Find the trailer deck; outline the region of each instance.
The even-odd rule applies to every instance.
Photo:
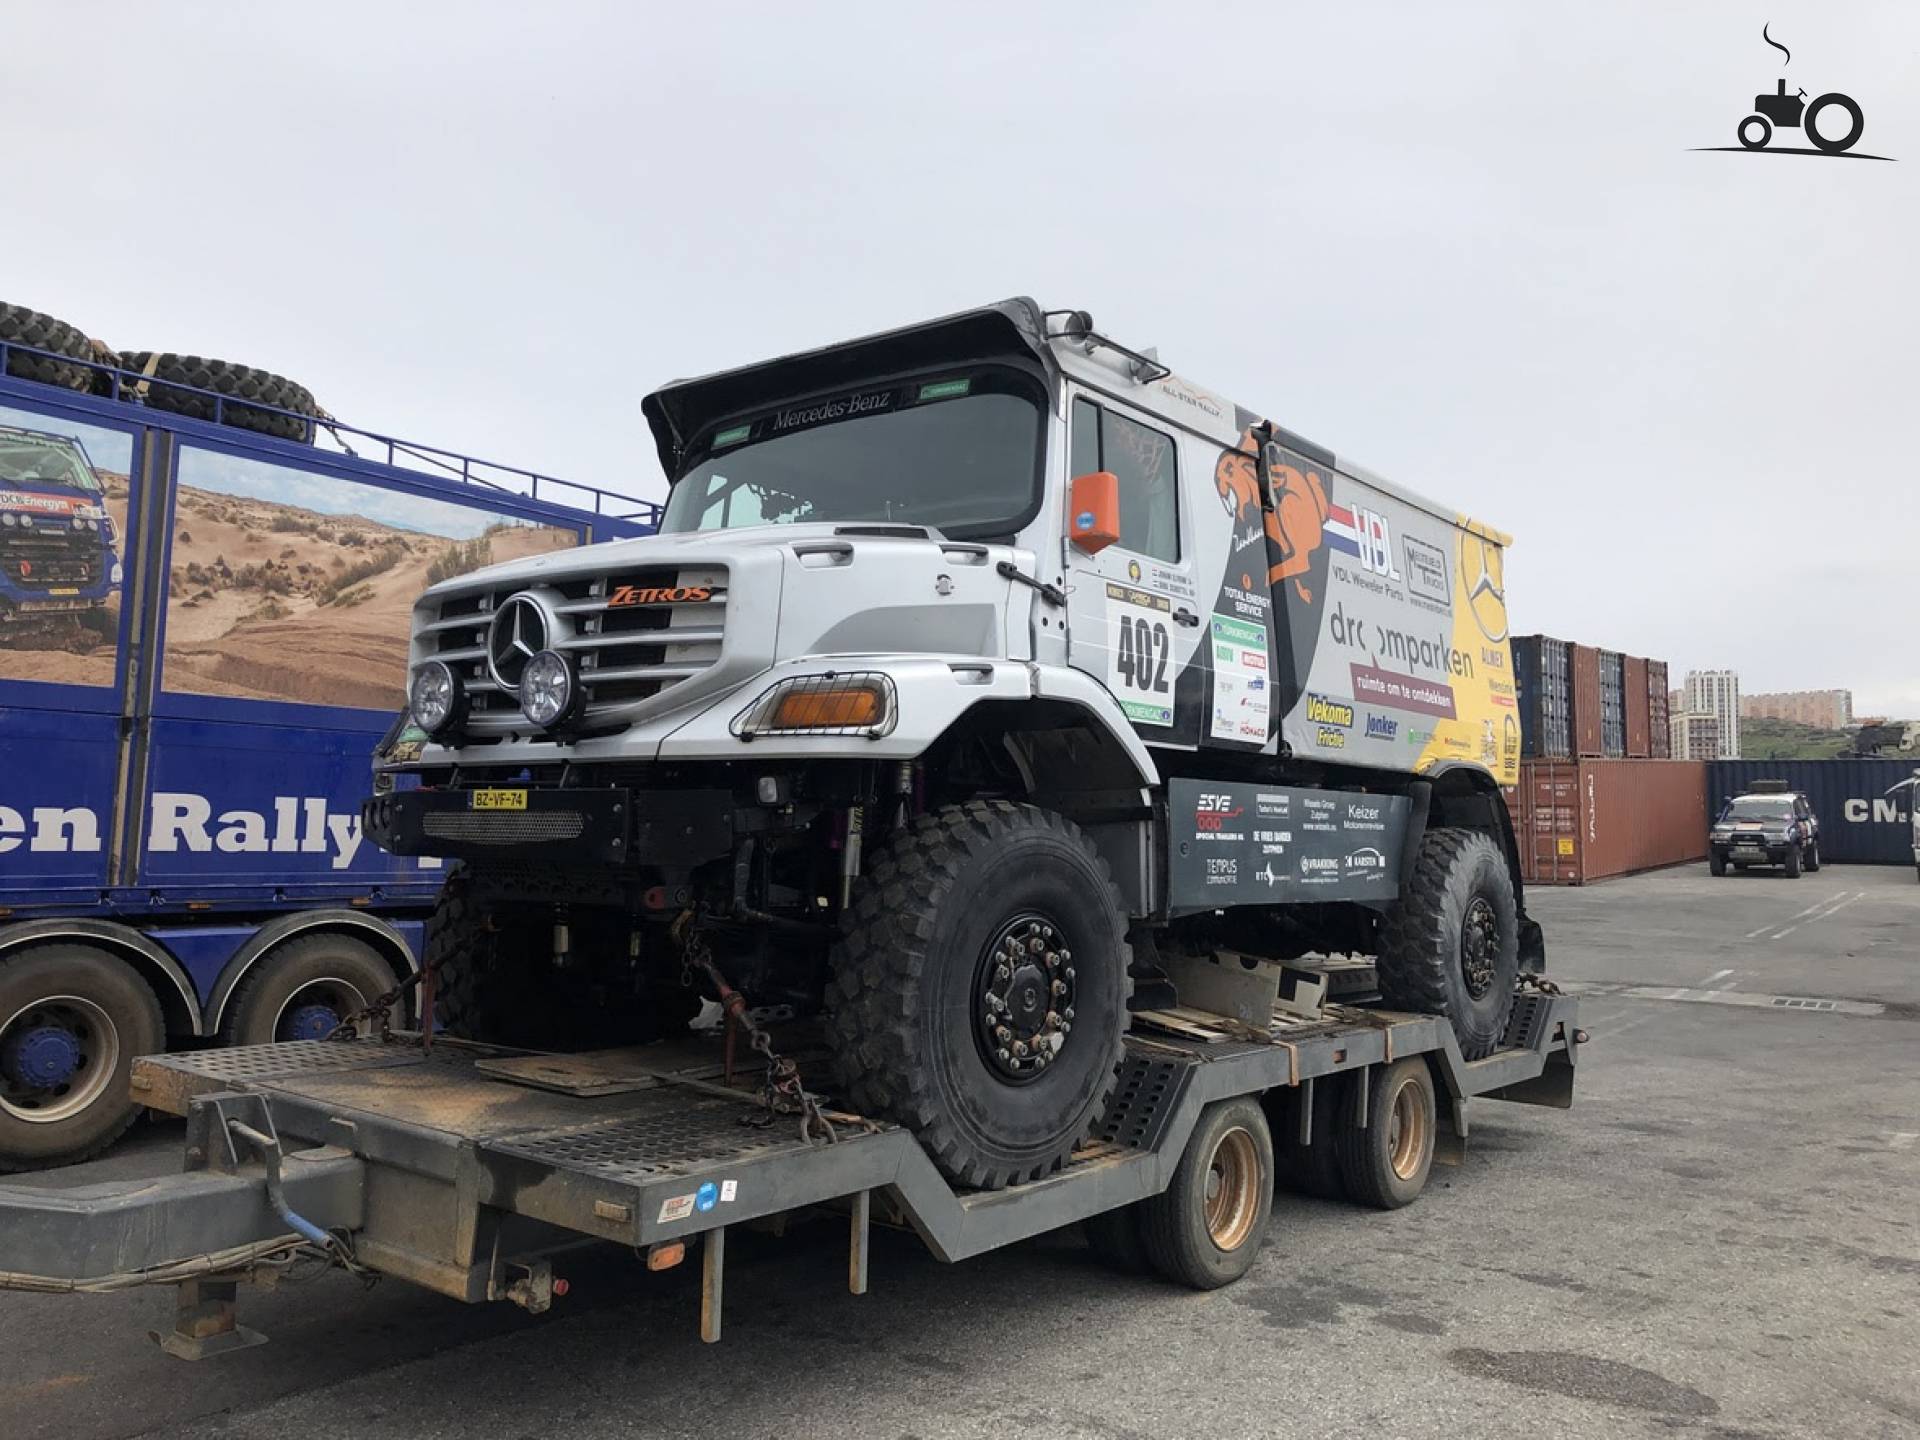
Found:
[[[1443,1019],[1331,1004],[1307,1020],[1276,1008],[1266,1036],[1236,1020],[1184,1012],[1138,1022],[1102,1130],[1051,1177],[991,1192],[954,1189],[908,1131],[830,1110],[832,1143],[803,1139],[798,1116],[770,1114],[758,1098],[758,1070],[727,1076],[712,1036],[584,1055],[546,1056],[446,1040],[312,1041],[145,1057],[132,1082],[145,1104],[189,1119],[185,1174],[163,1180],[51,1192],[0,1187],[0,1285],[79,1289],[182,1280],[181,1321],[167,1348],[194,1356],[258,1339],[233,1324],[232,1278],[269,1247],[313,1242],[346,1264],[389,1274],[466,1301],[507,1298],[538,1312],[566,1289],[552,1256],[593,1240],[632,1247],[656,1269],[680,1261],[687,1241],[704,1236],[702,1335],[718,1339],[726,1228],[826,1206],[850,1216],[849,1285],[864,1292],[871,1220],[909,1225],[941,1260],[958,1261],[1165,1191],[1204,1107],[1219,1099],[1276,1092],[1310,1098],[1317,1080],[1356,1075],[1355,1124],[1367,1124],[1367,1079],[1378,1065],[1427,1055],[1438,1083],[1441,1136],[1465,1139],[1467,1099],[1482,1096],[1568,1106],[1577,1040],[1573,1000],[1529,990],[1518,996],[1503,1048],[1482,1061],[1464,1061]],[[783,1035],[805,1075],[822,1074],[800,1026]],[[1281,1112],[1307,1142],[1314,1106],[1304,1103]]]

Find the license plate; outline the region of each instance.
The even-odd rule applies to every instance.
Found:
[[[19,602],[19,609],[23,612],[69,612],[86,609],[88,605],[83,601],[61,600],[29,600]],[[63,593],[56,591],[51,593]]]
[[[78,587],[55,587],[49,589],[48,594],[54,596],[77,596],[80,592]]]
[[[500,788],[484,788],[471,791],[471,808],[475,810],[507,810],[524,811],[528,804],[528,790],[521,788],[506,789]]]

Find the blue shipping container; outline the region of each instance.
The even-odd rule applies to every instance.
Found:
[[[1820,824],[1820,848],[1823,861],[1850,863],[1912,864],[1914,860],[1911,820],[1912,789],[1900,789],[1889,795],[1888,790],[1917,773],[1915,761],[1878,758],[1849,758],[1826,760],[1723,760],[1708,764],[1709,822],[1718,815],[1728,800],[1763,780],[1777,780],[1808,796]]]

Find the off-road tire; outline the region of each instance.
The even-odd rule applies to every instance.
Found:
[[[1809,872],[1817,872],[1821,867],[1821,859],[1817,840],[1809,843],[1806,851],[1805,862],[1805,869]]]
[[[128,352],[121,356],[122,368],[144,377],[151,363],[152,373],[145,390],[145,402],[153,408],[199,420],[216,421],[216,402],[202,391],[274,408],[270,410],[229,402],[218,405],[218,419],[226,425],[310,444],[315,432],[311,418],[319,412],[314,396],[303,386],[271,372],[221,360],[161,352]],[[139,393],[139,380],[123,379],[123,392]]]
[[[330,1003],[341,1021],[393,988],[397,976],[372,947],[350,936],[337,934],[299,936],[273,948],[250,968],[228,1001],[220,1028],[221,1041],[228,1045],[266,1044],[282,1038],[276,1031],[290,1002],[303,990],[311,992],[313,1003]],[[394,1018],[404,1024],[404,1014]]]
[[[1105,1265],[1119,1273],[1138,1274],[1146,1272],[1151,1266],[1141,1229],[1141,1204],[1132,1204],[1091,1216],[1082,1223],[1090,1251]]]
[[[1424,1058],[1415,1055],[1378,1069],[1369,1076],[1367,1127],[1359,1127],[1354,1111],[1360,1092],[1358,1084],[1350,1087],[1347,1111],[1334,1136],[1334,1149],[1349,1198],[1356,1203],[1379,1209],[1395,1209],[1410,1203],[1423,1190],[1430,1174],[1437,1136],[1438,1110],[1432,1073]],[[1394,1112],[1404,1097],[1411,1109],[1396,1132]],[[1397,1150],[1394,1143],[1397,1133],[1407,1143]]]
[[[1256,1097],[1244,1096],[1212,1103],[1203,1111],[1166,1191],[1141,1202],[1140,1229],[1146,1252],[1155,1269],[1168,1279],[1202,1290],[1217,1289],[1243,1276],[1256,1260],[1270,1218],[1275,1168],[1272,1140],[1263,1108]],[[1213,1232],[1208,1215],[1210,1192],[1216,1185],[1232,1187],[1211,1171],[1229,1136],[1244,1136],[1254,1174],[1245,1177],[1246,1210],[1231,1228],[1237,1239],[1225,1248]]]
[[[489,903],[462,870],[456,869],[443,887],[426,930],[424,964],[434,967],[434,1011],[439,1029],[456,1037],[533,1050],[576,1051],[641,1044],[683,1030],[701,1007],[697,991],[664,982],[648,991],[645,1000],[612,1009],[579,996],[545,961],[552,943],[551,914],[531,906]]]
[[[32,1002],[56,996],[76,996],[99,1008],[111,1022],[116,1037],[113,1073],[94,1101],[67,1118],[49,1121],[28,1121],[0,1106],[0,1172],[42,1169],[82,1161],[105,1150],[132,1125],[142,1107],[133,1100],[128,1080],[132,1060],[165,1049],[164,1020],[155,994],[137,972],[115,956],[84,944],[48,944],[15,951],[0,962],[0,1030]]]
[[[1267,1107],[1276,1142],[1279,1183],[1295,1193],[1317,1199],[1344,1200],[1347,1196],[1335,1151],[1334,1135],[1343,1115],[1342,1096],[1350,1081],[1343,1075],[1324,1075],[1313,1081],[1313,1108],[1310,1143],[1302,1145],[1299,1140],[1299,1107],[1304,1101],[1304,1087],[1287,1087],[1268,1092]]]
[[[1464,1058],[1480,1059],[1499,1047],[1512,1006],[1518,971],[1518,907],[1505,855],[1493,838],[1482,831],[1439,827],[1424,834],[1409,886],[1387,915],[1377,973],[1386,1007],[1448,1017]],[[1463,931],[1476,901],[1484,901],[1491,913],[1496,938],[1490,957],[1492,977],[1478,995],[1472,992],[1463,963]]]
[[[93,368],[84,363],[94,356],[89,339],[76,328],[53,317],[19,306],[0,302],[0,341],[12,346],[24,346],[69,358],[60,359],[9,348],[6,371],[10,376],[78,391],[87,391],[93,383]]]
[[[1727,872],[1727,861],[1725,855],[1718,851],[1710,850],[1709,861],[1710,874],[1715,877],[1724,877]]]
[[[1800,878],[1803,869],[1801,848],[1797,842],[1788,846],[1782,861],[1782,871],[1787,878]]]
[[[853,1109],[909,1127],[945,1174],[963,1186],[992,1190],[1053,1172],[1099,1120],[1116,1086],[1130,991],[1127,913],[1107,866],[1084,833],[1062,816],[1030,806],[994,800],[949,807],[916,819],[873,852],[833,946],[826,1000],[828,1038],[840,1092]],[[976,980],[996,936],[1018,917],[1032,912],[1052,916],[1074,953],[1073,1025],[1051,1066],[1018,1084],[1002,1077],[987,1054],[976,1023]]]

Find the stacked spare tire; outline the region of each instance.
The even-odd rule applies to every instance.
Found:
[[[276,373],[223,360],[148,350],[117,352],[61,320],[21,306],[0,302],[0,345],[7,346],[5,371],[9,376],[76,391],[118,396],[162,411],[310,444],[320,409],[309,389]]]

